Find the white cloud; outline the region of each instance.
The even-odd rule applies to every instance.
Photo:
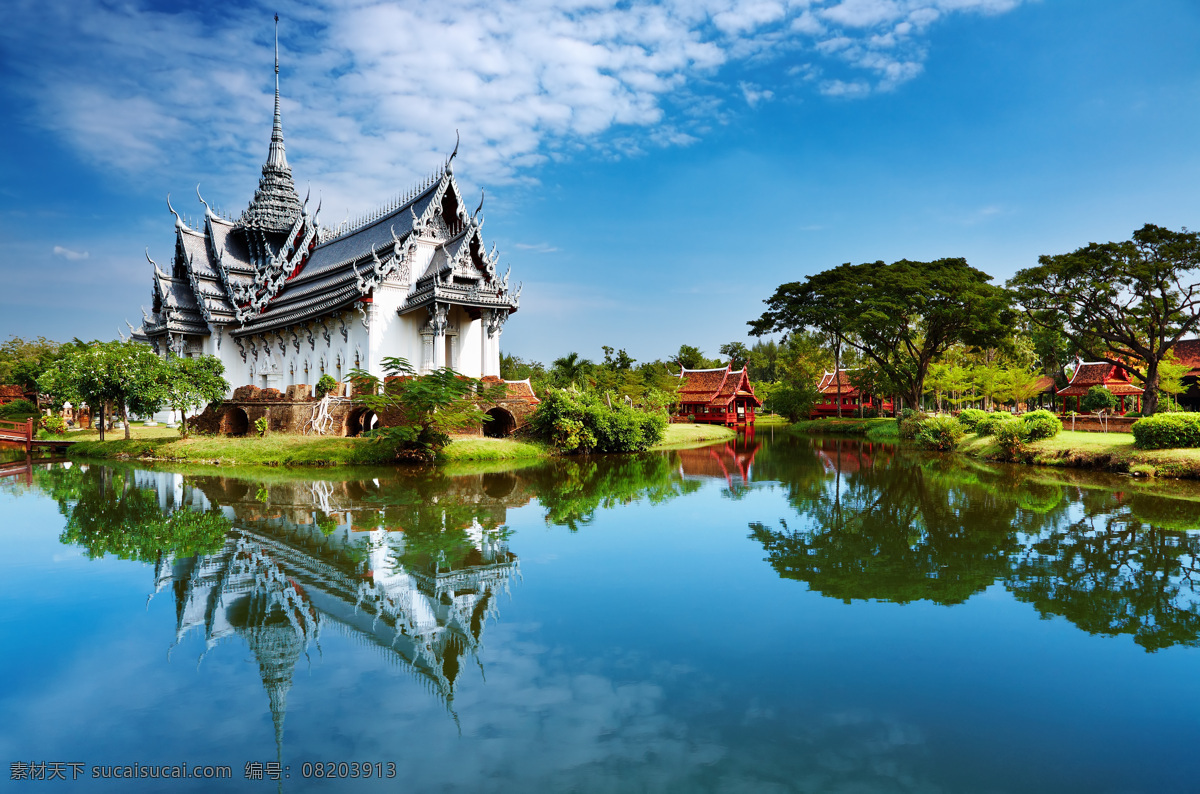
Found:
[[[513,246],[520,250],[530,251],[536,253],[552,253],[560,250],[556,247],[552,247],[547,243],[543,242],[535,244],[517,243]]]
[[[460,129],[462,173],[487,184],[522,179],[540,162],[595,147],[619,156],[653,147],[691,144],[728,110],[710,101],[724,65],[800,56],[812,61],[790,85],[738,84],[750,107],[823,75],[817,89],[827,95],[858,97],[892,89],[921,73],[928,27],[949,13],[1004,13],[1021,0],[589,0],[444,0],[438,3],[330,0],[224,7],[220,13],[160,11],[143,0],[114,4],[98,0],[17,0],[9,5],[0,37],[0,56],[26,90],[33,122],[51,130],[96,164],[140,178],[152,172],[171,182],[193,179],[232,192],[211,197],[237,205],[247,200],[266,149],[271,106],[271,14],[280,7],[284,122],[290,158],[301,189],[310,181],[332,215],[365,210],[442,161]]]
[[[81,252],[55,245],[53,249],[53,253],[66,259],[71,261],[75,261],[89,258],[89,252],[85,251]]]
[[[771,100],[774,96],[774,92],[768,89],[761,89],[755,84],[742,81],[738,84],[748,105],[752,108],[757,106],[760,102]]]

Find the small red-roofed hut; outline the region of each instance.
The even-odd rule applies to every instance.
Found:
[[[754,424],[754,411],[763,404],[755,394],[745,367],[738,371],[733,371],[730,364],[723,368],[690,370],[683,367],[680,376],[682,382],[678,392],[679,400],[678,416],[693,416],[696,423],[712,423],[730,426]]]
[[[840,369],[835,373],[825,371],[816,387],[822,398],[812,408],[809,418],[834,417],[838,415],[839,401],[841,405],[841,416],[851,417],[862,409],[873,409],[882,414],[894,412],[894,403],[891,399],[863,393],[851,383],[848,373],[853,370]]]
[[[1181,407],[1189,411],[1200,411],[1200,339],[1182,340],[1174,345],[1172,349],[1175,355],[1176,361],[1189,367],[1182,379],[1187,390],[1178,396],[1178,401]]]
[[[1123,416],[1128,409],[1127,398],[1134,398],[1135,410],[1140,411],[1140,402],[1144,389],[1133,384],[1128,371],[1125,367],[1107,362],[1077,362],[1071,381],[1068,386],[1059,391],[1058,395],[1063,398],[1063,411],[1070,407],[1071,400],[1065,398],[1074,397],[1074,410],[1082,413],[1081,400],[1093,386],[1103,386],[1120,399],[1118,414]]]

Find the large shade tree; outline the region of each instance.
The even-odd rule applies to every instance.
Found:
[[[214,356],[185,357],[172,355],[166,362],[164,373],[165,397],[167,404],[181,414],[180,433],[185,438],[188,434],[188,411],[222,399],[229,389],[229,384],[224,377],[224,364]]]
[[[1200,234],[1185,230],[1177,232],[1149,223],[1135,232],[1131,240],[1117,243],[1091,244],[1068,254],[1039,256],[1039,266],[1019,271],[1009,282],[1025,312],[1036,326],[1061,331],[1083,356],[1124,366],[1144,383],[1143,407],[1147,414],[1157,410],[1161,363],[1176,342],[1200,329]]]
[[[909,405],[919,405],[930,365],[956,343],[980,348],[993,346],[1009,334],[1013,320],[1008,292],[990,283],[991,277],[957,257],[925,262],[901,260],[891,264],[880,262],[841,266],[808,277],[803,281],[781,285],[766,302],[768,308],[759,319],[749,322],[753,335],[813,328],[859,351],[886,384]]]
[[[84,402],[101,412],[106,404],[114,405],[124,420],[126,438],[130,438],[129,412],[144,416],[160,409],[167,400],[165,363],[151,348],[139,342],[114,342],[94,343],[72,350],[60,359],[38,379],[39,390],[53,396],[57,402]],[[104,423],[101,415],[100,434],[104,439]]]

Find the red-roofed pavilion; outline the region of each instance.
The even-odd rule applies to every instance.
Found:
[[[851,383],[848,373],[853,370],[839,369],[834,373],[825,371],[817,386],[818,391],[822,396],[821,401],[814,404],[809,418],[832,417],[838,415],[838,405],[840,400],[842,416],[849,417],[863,408],[870,408],[878,411],[882,414],[893,412],[894,404],[891,399],[863,393]]]
[[[1125,367],[1105,362],[1085,362],[1079,361],[1068,386],[1057,393],[1062,398],[1075,397],[1075,410],[1082,413],[1081,400],[1093,386],[1103,386],[1120,399],[1118,414],[1123,415],[1127,412],[1126,397],[1135,397],[1136,410],[1140,412],[1140,402],[1144,389],[1133,384],[1128,371]],[[1064,398],[1063,407],[1065,412],[1069,401]]]
[[[694,421],[700,423],[712,423],[734,426],[754,423],[754,411],[763,404],[755,394],[745,367],[738,371],[733,371],[730,364],[723,368],[690,370],[683,368],[679,377],[682,381],[679,391],[679,416],[694,416]]]
[[[1190,367],[1183,377],[1183,383],[1187,387],[1186,391],[1178,396],[1179,405],[1186,410],[1195,411],[1200,411],[1200,339],[1183,340],[1175,344],[1172,349],[1175,355],[1176,362]]]

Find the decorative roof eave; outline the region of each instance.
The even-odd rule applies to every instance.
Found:
[[[499,294],[487,294],[476,285],[465,287],[439,282],[428,283],[413,293],[397,310],[397,314],[403,315],[434,303],[443,303],[474,308],[500,310],[513,314],[519,310],[521,285],[514,294],[502,289]]]
[[[1075,396],[1079,397],[1086,396],[1090,389],[1100,385],[1116,396],[1142,395],[1145,390],[1130,383],[1118,382],[1109,384],[1081,384],[1071,385],[1058,392],[1058,396]]]

